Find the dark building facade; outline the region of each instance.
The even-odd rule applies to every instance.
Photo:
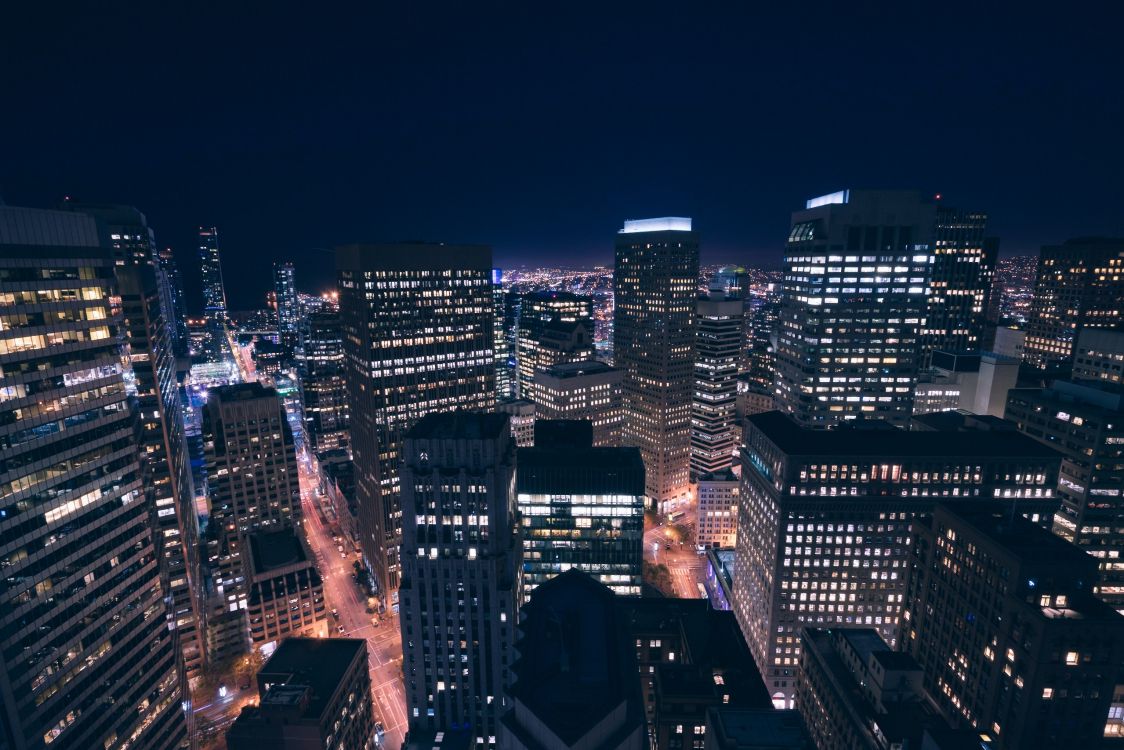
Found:
[[[337,248],[340,306],[352,449],[356,468],[361,549],[387,606],[392,606],[399,580],[399,552],[403,522],[398,475],[402,436],[411,425],[430,412],[451,409],[491,409],[495,402],[494,319],[491,279],[492,256],[490,247],[419,244],[353,245]]]
[[[1073,364],[1074,347],[1080,333],[1087,328],[1120,328],[1120,310],[1124,308],[1124,238],[1083,238],[1069,240],[1061,245],[1045,246],[1041,249],[1024,346],[1024,361],[1042,370],[1063,372],[1067,376]]]
[[[1122,677],[1124,618],[1092,595],[1091,584],[1096,578],[1096,561],[1069,543],[1004,509],[943,505],[917,522],[899,648],[913,655],[924,669],[925,687],[948,718],[985,736],[993,748],[1096,747],[1102,742],[1113,690]]]
[[[592,298],[567,292],[549,291],[537,291],[522,295],[518,321],[516,358],[518,363],[517,370],[516,390],[518,397],[537,402],[534,380],[536,372],[554,365],[593,359]],[[574,335],[579,323],[581,327],[578,336]]]
[[[515,531],[514,478],[516,455],[507,415],[491,413],[458,411],[429,413],[407,432],[402,449],[402,504],[404,516],[400,618],[407,715],[411,732],[468,729],[477,747],[496,747],[500,718],[510,705],[507,693],[520,594],[520,549]]]
[[[654,504],[666,510],[686,501],[690,495],[690,424],[694,369],[697,288],[699,271],[699,246],[690,218],[669,218],[626,221],[616,240],[614,279],[614,365],[625,371],[623,386],[624,424],[621,444],[640,448],[646,471],[646,494]]]
[[[228,314],[222,270],[217,227],[199,227],[198,233],[199,243],[199,256],[203,290],[204,307],[203,311],[206,329],[203,349],[199,353],[204,361],[220,361],[228,347],[225,337]]]
[[[273,265],[275,302],[276,306],[279,339],[281,344],[292,355],[300,343],[301,311],[295,284],[295,270],[292,262],[280,262]]]
[[[350,415],[346,388],[343,335],[338,311],[311,313],[307,319],[307,332],[303,346],[305,372],[301,378],[305,430],[309,443],[315,451],[320,452],[348,446]]]
[[[911,521],[930,512],[936,502],[1000,500],[1048,530],[1058,503],[1056,491],[1060,454],[1019,433],[976,430],[902,431],[877,422],[883,429],[837,429],[828,431],[803,428],[779,411],[748,417],[743,451],[734,578],[734,611],[778,706],[790,707],[800,658],[800,627],[871,627],[894,645],[905,592]]]
[[[739,440],[736,418],[737,380],[744,336],[744,306],[741,297],[727,295],[722,289],[712,290],[706,298],[700,298],[697,303],[696,349],[694,369],[694,387],[691,417],[691,471],[693,476],[722,471],[733,464]]]

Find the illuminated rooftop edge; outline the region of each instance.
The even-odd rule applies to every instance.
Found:
[[[663,217],[658,218],[635,220],[626,220],[623,227],[619,233],[624,234],[631,233],[665,231],[692,231],[692,219],[687,217]]]
[[[810,209],[822,206],[834,204],[845,204],[849,202],[849,190],[842,190],[833,193],[809,199],[806,202],[806,209]]]

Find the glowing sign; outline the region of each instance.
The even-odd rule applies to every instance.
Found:
[[[849,201],[849,190],[844,190],[806,200],[806,209],[810,209],[827,205],[838,204],[847,204]]]
[[[663,217],[659,218],[636,220],[626,220],[623,227],[619,233],[624,234],[631,233],[665,231],[692,231],[692,219],[685,217]]]

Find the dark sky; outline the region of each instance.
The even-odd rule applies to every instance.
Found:
[[[68,193],[87,201],[132,203],[146,212],[161,244],[174,247],[192,288],[196,283],[193,231],[201,222],[220,226],[228,294],[235,309],[257,305],[268,286],[271,260],[294,259],[300,287],[317,291],[332,279],[332,257],[321,249],[345,241],[415,239],[490,242],[501,265],[542,262],[610,263],[613,235],[626,217],[693,215],[708,260],[777,264],[790,213],[808,197],[847,187],[914,187],[943,194],[947,203],[987,210],[1006,254],[1036,251],[1039,245],[1082,234],[1124,234],[1124,62],[1121,3],[871,3],[699,2],[679,3],[431,3],[372,0],[346,9],[327,3],[9,3],[0,17],[0,195],[10,204],[52,206]]]

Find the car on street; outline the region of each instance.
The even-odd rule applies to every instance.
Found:
[[[337,632],[342,635],[342,634],[346,634],[346,630],[344,626],[342,624],[337,626]]]
[[[338,622],[340,619],[340,615],[338,611],[338,609],[332,609],[331,612],[332,617]]]
[[[377,739],[381,742],[385,734],[385,729],[382,722],[375,721],[375,732]]]

